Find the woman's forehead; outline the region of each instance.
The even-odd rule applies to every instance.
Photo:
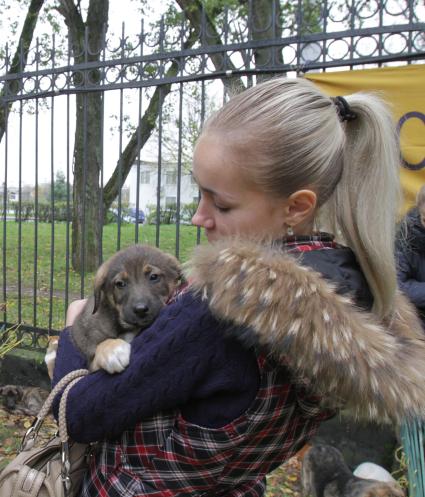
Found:
[[[237,157],[229,145],[225,143],[215,136],[211,136],[207,135],[199,140],[195,148],[193,160],[193,175],[200,188],[215,194],[226,194],[231,196],[233,192],[238,192],[242,190],[254,190],[254,185],[248,180],[246,172],[240,167],[243,157]]]

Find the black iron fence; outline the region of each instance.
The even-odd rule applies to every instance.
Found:
[[[232,91],[237,91],[273,74],[296,74],[313,71],[412,63],[425,59],[424,13],[422,1],[384,0],[315,1],[299,0],[284,3],[272,0],[242,2],[237,10],[225,9],[208,12],[195,1],[184,17],[177,12],[164,18],[154,26],[141,22],[140,34],[126,33],[124,26],[120,37],[110,39],[101,25],[95,34],[84,29],[79,43],[72,37],[34,40],[29,51],[22,50],[17,64],[11,47],[5,46],[0,62],[0,98],[1,250],[1,290],[0,307],[3,329],[18,322],[26,344],[33,347],[44,347],[46,336],[63,327],[65,311],[69,302],[90,292],[92,274],[100,262],[119,248],[135,242],[153,243],[185,260],[193,246],[201,242],[202,234],[189,223],[196,207],[197,191],[190,175],[190,153],[205,116],[220,105]]]

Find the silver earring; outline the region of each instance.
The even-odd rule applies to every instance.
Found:
[[[292,226],[288,226],[287,231],[287,236],[294,236],[294,232]]]

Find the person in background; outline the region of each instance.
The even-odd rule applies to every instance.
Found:
[[[397,267],[399,288],[404,292],[417,309],[425,331],[425,185],[423,185],[417,193],[416,204],[413,208],[409,210],[401,223],[397,234],[396,245]]]
[[[190,260],[189,287],[164,308],[152,326],[138,335],[127,347],[117,338],[116,348],[99,344],[96,356],[101,367],[115,355],[126,369],[114,375],[101,370],[85,377],[70,390],[67,405],[67,428],[72,439],[82,442],[99,442],[81,489],[81,496],[181,496],[262,497],[265,492],[265,476],[304,446],[320,424],[342,406],[365,418],[400,421],[404,416],[425,412],[425,346],[418,338],[422,330],[412,307],[398,292],[394,254],[395,222],[400,192],[398,143],[392,118],[385,104],[374,95],[358,94],[331,99],[305,79],[274,78],[231,98],[225,106],[208,119],[194,149],[193,172],[202,196],[192,224],[204,228],[208,243],[200,247]],[[67,329],[60,336],[53,384],[71,371],[86,366]],[[322,213],[330,232],[319,232],[315,227]],[[71,326],[80,304],[71,306],[67,324]]]

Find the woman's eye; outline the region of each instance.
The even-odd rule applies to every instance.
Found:
[[[157,281],[159,279],[159,275],[155,273],[151,273],[149,277],[149,280],[152,281]]]
[[[117,280],[115,283],[115,285],[116,287],[121,289],[126,287],[127,285],[127,283],[125,281],[121,280]]]
[[[230,211],[230,207],[224,207],[216,205],[217,206],[215,206],[218,211],[222,213],[224,213]]]

